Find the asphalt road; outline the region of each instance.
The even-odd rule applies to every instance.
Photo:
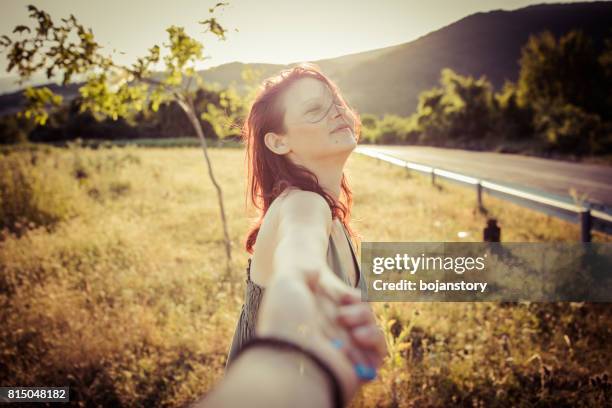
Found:
[[[571,200],[570,189],[574,188],[581,198],[586,194],[586,200],[612,208],[612,166],[585,164],[531,157],[514,154],[468,151],[464,150],[421,146],[380,146],[362,145],[361,147],[371,149],[408,161],[426,165],[512,186],[526,187],[530,190],[546,193],[551,196],[557,196],[566,200]]]

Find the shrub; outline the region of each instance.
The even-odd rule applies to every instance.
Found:
[[[28,141],[28,133],[31,126],[26,120],[17,118],[17,115],[6,115],[0,119],[0,144],[11,144],[24,143]]]
[[[49,171],[51,157],[44,153],[34,151],[22,153],[10,153],[4,156],[0,162],[0,229],[6,228],[13,232],[18,233],[29,226],[51,226],[57,222],[65,219],[75,213],[75,201],[76,186],[67,174],[55,171]]]
[[[543,104],[538,107],[535,119],[535,126],[547,144],[550,150],[578,155],[593,154],[602,150],[602,141],[605,136],[603,126],[601,120],[598,115],[588,113],[577,107],[569,104],[557,103]]]

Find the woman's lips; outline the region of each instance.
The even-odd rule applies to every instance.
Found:
[[[331,132],[332,133],[341,132],[339,131],[346,130],[351,130],[349,126],[348,125],[345,125],[338,127]]]

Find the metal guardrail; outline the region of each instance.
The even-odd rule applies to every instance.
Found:
[[[485,192],[491,195],[574,223],[581,223],[581,242],[591,242],[591,231],[595,230],[612,235],[612,214],[599,210],[591,208],[591,204],[587,202],[580,204],[571,203],[512,187],[446,170],[404,160],[360,146],[356,150],[356,152],[408,169],[431,175],[431,180],[434,185],[437,177],[438,177],[462,184],[472,186],[476,189],[478,206],[482,208],[482,193]]]

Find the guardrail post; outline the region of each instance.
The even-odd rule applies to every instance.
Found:
[[[501,230],[497,224],[497,220],[494,218],[489,218],[487,221],[487,226],[483,230],[483,241],[488,242],[500,242]]]
[[[435,185],[436,183],[435,173],[435,169],[432,169],[431,172],[431,181],[432,185]]]
[[[479,179],[479,181],[476,185],[477,197],[477,204],[479,209],[481,209],[483,208],[482,199],[482,186]]]
[[[591,230],[592,222],[590,208],[587,208],[580,212],[581,236],[581,242],[591,242]]]

